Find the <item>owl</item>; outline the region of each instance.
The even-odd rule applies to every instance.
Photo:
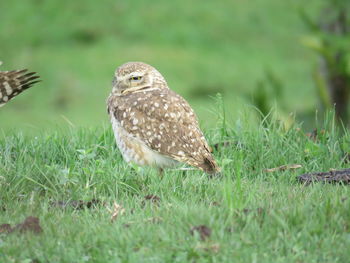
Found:
[[[210,148],[200,129],[196,115],[185,99],[170,89],[164,77],[153,66],[140,62],[128,62],[117,68],[114,75],[112,91],[107,101],[107,108],[110,118],[117,145],[125,161],[134,163],[138,165],[158,168],[161,173],[164,168],[175,166],[182,163],[193,166],[209,174],[216,174],[220,170],[211,153]]]
[[[6,104],[10,100],[25,90],[29,88],[34,84],[40,81],[38,77],[35,72],[28,72],[27,68],[22,70],[4,71],[0,71],[0,107]]]

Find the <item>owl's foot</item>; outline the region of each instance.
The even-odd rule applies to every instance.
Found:
[[[163,178],[164,174],[164,169],[162,168],[158,168],[158,176],[159,174],[160,178]]]

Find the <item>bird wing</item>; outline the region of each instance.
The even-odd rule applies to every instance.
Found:
[[[124,129],[142,141],[150,148],[155,151],[181,162],[198,167],[205,171],[217,171],[217,166],[210,152],[210,149],[199,127],[198,121],[196,116],[189,104],[179,95],[169,89],[156,90],[139,92],[117,98],[114,102],[110,103],[109,111],[120,122]]]
[[[29,70],[25,69],[24,70],[4,71],[0,71],[0,107],[6,104],[10,100],[25,90],[29,88],[34,84],[40,81],[38,77],[35,72],[26,72]]]

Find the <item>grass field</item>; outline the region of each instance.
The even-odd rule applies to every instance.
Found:
[[[69,131],[43,132],[33,136],[27,136],[17,131],[2,133],[0,140],[0,201],[0,224],[8,223],[14,226],[30,215],[40,218],[41,234],[16,231],[10,234],[0,233],[0,262],[42,263],[49,262],[270,262],[349,262],[350,230],[350,191],[348,186],[323,184],[301,185],[296,180],[296,176],[301,173],[347,167],[345,153],[350,151],[350,133],[338,133],[331,123],[317,127],[321,131],[316,139],[309,138],[296,126],[287,131],[275,124],[262,125],[257,129],[252,129],[245,121],[231,128],[219,123],[216,130],[208,130],[207,136],[212,146],[228,140],[232,144],[219,145],[214,153],[223,171],[222,177],[210,179],[200,171],[167,170],[162,180],[153,169],[134,169],[123,162],[114,142],[110,128],[86,129],[73,129]],[[76,209],[72,206],[62,208],[58,202],[88,202],[94,199],[98,203],[95,207]],[[268,173],[263,170],[285,164],[301,164],[301,169]],[[123,207],[124,211],[111,223],[111,210],[114,202]],[[155,195],[154,199],[147,200],[146,195]],[[192,229],[199,226],[202,232]]]
[[[300,42],[309,33],[298,15],[298,9],[303,8],[310,14],[317,14],[317,7],[322,4],[322,0],[301,1],[259,0],[250,1],[224,0],[219,3],[211,1],[193,1],[177,0],[172,2],[156,0],[151,3],[139,0],[105,1],[101,4],[97,1],[42,0],[4,1],[0,2],[0,8],[5,11],[1,13],[0,33],[1,45],[0,60],[4,62],[1,70],[27,68],[39,72],[43,81],[34,88],[19,97],[0,111],[0,128],[8,130],[14,127],[34,133],[43,129],[50,129],[57,124],[68,126],[66,120],[79,127],[99,126],[107,122],[105,101],[111,89],[111,82],[115,68],[127,61],[143,61],[155,66],[167,79],[171,88],[186,98],[198,113],[201,119],[206,119],[205,126],[209,127],[216,122],[208,111],[214,103],[210,97],[220,93],[224,95],[227,109],[233,121],[244,111],[248,111],[251,119],[255,120],[256,112],[251,108],[253,94],[259,82],[265,79],[265,71],[272,72],[282,84],[282,98],[277,100],[274,93],[269,94],[271,104],[277,103],[285,109],[286,113],[296,112],[299,119],[308,114],[313,115],[318,101],[311,76],[312,71],[317,62],[317,57]]]

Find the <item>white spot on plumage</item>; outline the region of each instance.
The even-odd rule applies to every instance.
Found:
[[[13,90],[9,84],[10,83],[6,82],[4,84],[3,82],[5,89],[7,95],[8,95],[12,94]]]

